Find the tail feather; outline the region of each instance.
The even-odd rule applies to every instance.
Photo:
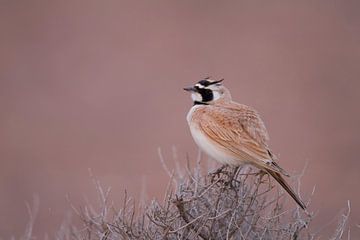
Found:
[[[293,190],[288,184],[282,176],[277,172],[267,169],[266,171],[282,186],[295,201],[303,210],[306,210],[306,206],[300,198]]]

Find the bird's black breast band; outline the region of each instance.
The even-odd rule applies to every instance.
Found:
[[[204,102],[194,101],[194,105],[209,105],[209,104]]]

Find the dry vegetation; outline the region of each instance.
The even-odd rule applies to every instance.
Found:
[[[185,173],[170,173],[165,166],[170,177],[170,181],[162,202],[153,200],[150,204],[137,206],[134,199],[125,194],[121,209],[116,209],[111,202],[109,195],[110,189],[105,190],[94,177],[94,181],[99,197],[99,205],[95,207],[89,205],[81,208],[72,208],[81,220],[81,224],[75,227],[66,220],[54,238],[59,240],[78,239],[86,240],[99,239],[103,240],[108,239],[199,239],[318,239],[318,235],[310,233],[308,227],[313,217],[312,215],[303,211],[292,202],[284,207],[284,201],[289,198],[282,192],[278,192],[279,188],[270,179],[267,175],[262,175],[246,167],[235,169],[227,167],[211,174],[203,173],[199,167],[192,168],[187,167]],[[350,207],[342,216],[332,239],[341,239],[345,236],[344,232],[350,211]],[[32,228],[38,205],[35,197],[33,208],[29,207],[30,221],[23,239],[32,240]]]

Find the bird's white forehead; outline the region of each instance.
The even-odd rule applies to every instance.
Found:
[[[199,83],[198,83],[194,85],[197,87],[200,88],[205,88],[205,86]]]

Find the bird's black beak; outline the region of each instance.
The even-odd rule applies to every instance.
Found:
[[[192,92],[196,92],[196,88],[192,87],[187,87],[182,89],[186,90],[184,91]]]

